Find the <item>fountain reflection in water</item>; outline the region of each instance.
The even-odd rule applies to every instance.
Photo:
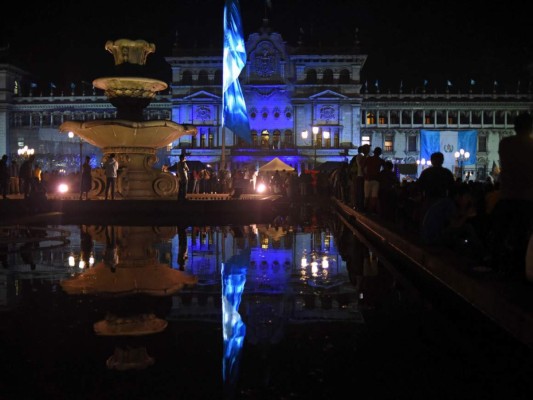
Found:
[[[165,90],[168,86],[165,82],[143,76],[147,56],[155,51],[155,45],[142,40],[119,39],[115,41],[107,41],[105,49],[114,55],[117,76],[97,78],[93,82],[94,87],[104,90],[105,94],[111,103],[117,110],[117,120],[67,121],[60,125],[59,130],[63,133],[72,132],[85,141],[101,149],[105,157],[112,153],[116,154],[121,172],[117,182],[117,193],[127,199],[157,199],[175,196],[178,188],[175,177],[170,173],[157,170],[153,166],[157,160],[156,150],[164,147],[183,136],[196,134],[198,130],[194,126],[181,124],[168,120],[143,121],[143,111],[160,91]],[[94,186],[101,192],[105,186],[103,171],[96,170],[93,178],[98,182]]]

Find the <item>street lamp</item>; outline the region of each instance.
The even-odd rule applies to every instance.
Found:
[[[460,175],[462,181],[463,178],[463,167],[465,162],[469,159],[470,155],[470,153],[461,148],[459,151],[455,152],[454,156],[458,163],[459,167]]]
[[[83,142],[81,138],[79,138],[79,148],[80,166],[80,173],[82,172],[83,166],[83,161],[82,148]],[[74,133],[71,131],[68,132],[68,136],[71,140],[74,136]]]
[[[316,166],[316,161],[317,155],[316,151],[317,143],[317,136],[319,132],[319,127],[313,126],[312,129],[313,137],[312,144],[314,151],[314,157],[313,170]],[[303,139],[307,139],[308,137],[308,132],[309,131],[306,130],[302,131],[301,135]]]
[[[22,158],[27,158],[32,155],[34,155],[35,151],[33,148],[28,148],[28,146],[24,146],[23,148],[19,148],[17,152],[19,156],[24,157]]]

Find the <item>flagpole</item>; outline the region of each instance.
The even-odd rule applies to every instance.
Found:
[[[221,149],[221,153],[220,162],[221,164],[219,169],[226,169],[225,166],[226,161],[225,160],[225,132],[226,130],[224,126],[222,126],[222,133],[221,138],[222,142]]]

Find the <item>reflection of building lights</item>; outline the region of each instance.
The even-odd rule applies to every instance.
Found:
[[[74,254],[70,254],[68,258],[68,263],[69,267],[75,267],[76,265],[76,260],[78,257],[78,265],[79,269],[83,269],[87,267],[87,263],[81,256],[77,256]],[[93,253],[91,253],[88,259],[88,267],[92,267],[95,263],[95,259]]]

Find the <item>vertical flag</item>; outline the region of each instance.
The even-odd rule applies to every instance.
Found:
[[[427,87],[428,83],[428,80],[424,80],[423,85],[425,87]]]
[[[223,78],[222,121],[222,126],[228,128],[245,141],[249,143],[251,139],[250,127],[246,107],[242,90],[238,78],[243,68],[245,67],[247,58],[243,34],[242,21],[241,23],[239,0],[226,0],[224,10],[224,24]]]
[[[473,86],[474,86],[476,82],[475,81],[474,79],[470,79],[470,85]]]

